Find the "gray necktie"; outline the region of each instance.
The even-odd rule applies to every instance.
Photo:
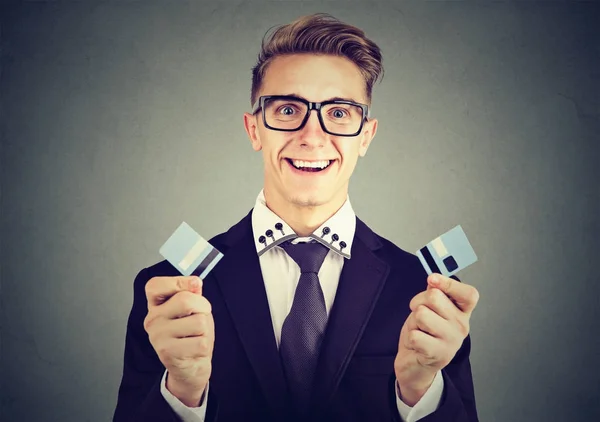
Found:
[[[302,413],[307,410],[312,389],[315,370],[320,348],[327,322],[327,315],[323,293],[319,281],[318,272],[329,249],[318,242],[293,244],[288,241],[280,245],[299,266],[301,273],[291,309],[283,324],[279,349],[288,385],[298,411]]]

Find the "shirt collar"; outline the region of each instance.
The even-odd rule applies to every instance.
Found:
[[[351,249],[356,227],[356,216],[348,197],[341,208],[310,235],[306,237],[299,237],[286,222],[267,207],[263,188],[258,195],[252,215],[252,225],[255,245],[259,256],[285,241],[294,239],[305,240],[313,239],[321,243],[345,258],[351,258]]]

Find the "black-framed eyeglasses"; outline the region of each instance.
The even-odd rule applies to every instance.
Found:
[[[358,135],[362,130],[364,123],[369,117],[369,106],[351,101],[340,99],[318,102],[310,102],[304,99],[293,96],[276,95],[260,96],[252,108],[252,115],[262,110],[263,123],[269,129],[288,132],[300,130],[308,120],[311,110],[317,111],[319,121],[324,132],[332,135],[349,137]]]

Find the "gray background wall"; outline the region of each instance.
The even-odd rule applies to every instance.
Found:
[[[354,175],[350,195],[356,211],[374,229],[410,252],[457,224],[462,224],[480,259],[460,277],[480,290],[481,300],[472,318],[472,366],[481,421],[600,421],[598,273],[594,267],[599,259],[599,30],[592,28],[600,9],[590,2],[449,3],[435,2],[142,2],[74,2],[15,5],[2,9],[1,288],[1,421],[110,421],[121,375],[126,320],[131,306],[133,278],[139,270],[162,259],[157,249],[183,219],[208,238],[227,229],[249,211],[262,184],[261,156],[252,151],[242,126],[242,113],[249,108],[250,73],[263,33],[270,27],[312,12],[325,11],[364,29],[383,49],[386,77],[375,90],[373,111],[381,123],[377,137]]]

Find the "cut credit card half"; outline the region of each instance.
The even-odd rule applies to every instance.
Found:
[[[192,228],[187,223],[183,222],[163,245],[160,249],[160,254],[178,270],[183,276],[196,275],[203,280],[224,255],[210,244]]]
[[[449,277],[464,269],[474,263],[478,259],[465,234],[461,226],[458,225],[430,242],[416,253],[428,275],[436,273]]]

